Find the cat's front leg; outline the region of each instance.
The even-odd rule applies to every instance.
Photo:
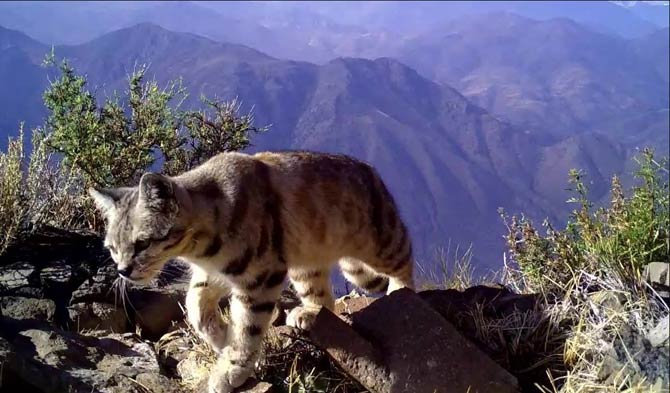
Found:
[[[226,344],[227,334],[227,327],[223,319],[219,305],[219,302],[222,297],[228,295],[230,291],[220,283],[208,276],[205,272],[194,266],[192,277],[186,297],[186,307],[188,320],[200,337],[218,353],[222,353]]]
[[[264,337],[270,323],[273,312],[281,291],[281,285],[286,274],[285,270],[274,272],[266,272],[238,287],[233,287],[230,305],[230,323],[228,331],[229,340],[210,375],[209,388],[209,393],[228,393],[245,382],[253,373],[255,364],[259,357]]]

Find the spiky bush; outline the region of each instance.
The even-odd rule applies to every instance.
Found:
[[[92,226],[85,213],[90,209],[90,201],[80,197],[83,185],[76,170],[66,168],[52,157],[41,134],[33,132],[31,154],[27,156],[24,147],[24,132],[21,126],[17,138],[9,140],[7,153],[0,152],[0,226],[3,230],[0,236],[0,254],[23,233],[35,227],[45,225],[74,229]]]

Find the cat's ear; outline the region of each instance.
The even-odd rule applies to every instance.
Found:
[[[116,203],[129,191],[125,188],[102,188],[92,187],[88,189],[88,193],[94,201],[97,208],[99,210],[103,213],[106,214],[113,210],[116,206]]]
[[[153,210],[168,213],[172,213],[176,208],[175,186],[172,180],[163,175],[155,173],[146,173],[141,177],[139,187],[140,203]]]

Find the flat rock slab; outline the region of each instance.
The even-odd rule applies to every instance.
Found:
[[[374,301],[366,307],[351,315],[352,327],[349,326],[327,310],[321,310],[310,335],[313,341],[324,350],[349,374],[374,393],[409,393],[494,392],[498,393],[519,392],[516,378],[498,365],[461,334],[458,330],[411,290],[401,289]]]
[[[340,368],[353,377],[366,388],[372,392],[390,392],[390,375],[384,363],[381,352],[375,348],[372,344],[363,338],[346,323],[328,310],[324,309],[317,316],[313,327],[309,332],[310,339],[330,356]]]
[[[239,387],[234,390],[233,393],[272,393],[276,391],[271,383],[264,382],[260,382],[254,379],[250,379]],[[208,382],[207,378],[203,378],[200,382],[194,392],[201,393],[208,393]]]
[[[359,311],[368,306],[377,299],[371,297],[365,296],[360,296],[356,297],[341,298],[336,300],[334,310],[335,314],[342,315],[349,315]]]

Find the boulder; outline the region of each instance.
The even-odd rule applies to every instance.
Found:
[[[1,315],[17,319],[34,319],[49,322],[53,322],[54,317],[56,310],[56,305],[51,299],[40,299],[9,296],[0,298]]]
[[[458,330],[412,291],[408,289],[401,289],[379,299],[357,313],[353,314],[353,327],[381,350],[386,364],[390,371],[391,387],[389,392],[421,393],[437,393],[450,391],[489,392],[514,392],[519,391],[516,378],[503,369],[462,335]]]
[[[186,284],[172,284],[164,287],[145,288],[139,287],[129,289],[128,294],[128,299],[129,307],[134,310],[134,322],[139,330],[142,337],[150,340],[155,341],[170,331],[173,325],[185,319],[185,312],[182,306],[184,300],[186,288]]]
[[[327,353],[343,371],[352,376],[366,388],[372,392],[378,393],[391,391],[391,380],[383,358],[383,354],[368,341],[363,338],[347,324],[328,310],[324,309],[319,313],[309,334],[310,339]]]
[[[118,273],[115,266],[111,264],[105,264],[97,269],[95,274],[83,281],[81,285],[73,292],[70,300],[70,304],[90,302],[100,302],[112,304],[121,303],[121,295],[118,288],[115,286],[115,282],[118,277]]]
[[[117,333],[124,333],[129,331],[129,321],[125,311],[120,307],[104,303],[92,302],[94,303],[80,303],[72,305],[68,307],[70,321],[70,329],[76,332],[80,332],[90,330],[102,330]]]
[[[37,270],[31,264],[24,262],[17,262],[2,267],[0,271],[0,291],[9,294],[15,294],[22,290],[31,286],[36,280],[36,274]]]

